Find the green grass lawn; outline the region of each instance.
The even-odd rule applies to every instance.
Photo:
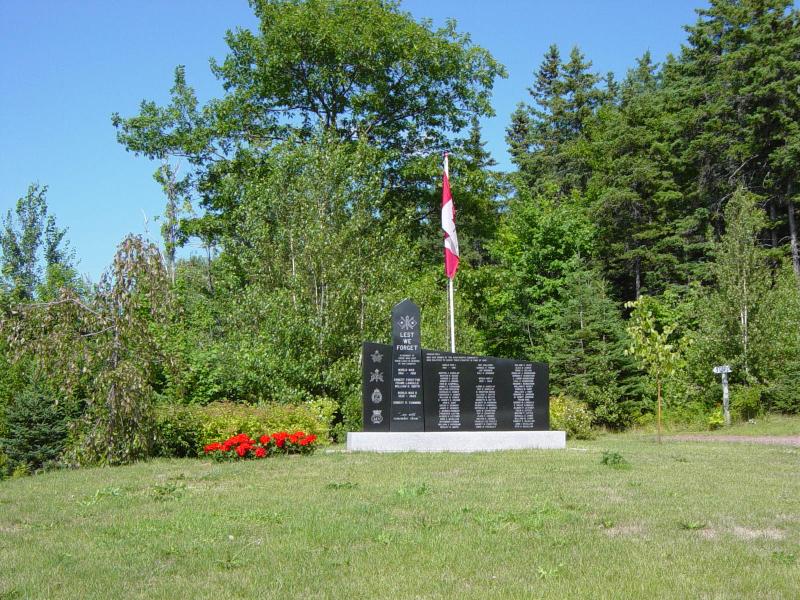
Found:
[[[783,436],[800,435],[800,418],[773,414],[767,414],[756,418],[749,422],[744,422],[734,423],[729,427],[724,427],[708,432],[703,432],[712,436],[717,435],[737,435],[760,436],[764,435]]]
[[[667,413],[663,427],[664,435],[688,434],[714,436],[736,435],[759,436],[793,436],[800,435],[800,417],[775,414],[764,414],[748,422],[735,422],[729,427],[723,426],[714,430],[702,429],[687,423],[669,421]],[[646,426],[639,426],[631,431],[630,435],[650,436],[656,434],[656,427],[653,423]]]
[[[348,454],[335,449],[308,457],[282,457],[256,462],[221,464],[200,460],[159,460],[128,467],[57,472],[0,483],[0,598],[467,598],[800,598],[800,448],[702,442],[656,444],[637,435],[608,435],[591,442],[573,442],[563,451],[521,451],[473,454],[393,455]],[[621,469],[601,464],[604,451],[618,452],[627,462]]]

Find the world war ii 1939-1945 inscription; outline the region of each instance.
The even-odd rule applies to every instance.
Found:
[[[418,307],[406,299],[392,309],[392,345],[364,342],[362,354],[362,389],[364,431],[418,432],[423,431],[537,431],[549,429],[548,389],[548,368],[547,364],[427,350],[420,348],[420,315]]]

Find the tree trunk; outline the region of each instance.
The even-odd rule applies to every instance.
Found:
[[[740,325],[742,338],[744,361],[744,366],[745,374],[749,376],[749,310],[747,304],[746,304],[740,308]]]
[[[657,381],[657,440],[660,445],[662,438],[662,386],[660,378]]]
[[[293,306],[296,310],[297,306],[296,289],[297,289],[296,282],[296,265],[293,241],[293,236],[291,228],[289,231],[290,253],[291,266],[292,284],[292,298]]]
[[[771,234],[771,246],[773,249],[778,247],[778,233],[776,227],[776,223],[778,218],[777,213],[776,201],[774,198],[769,201],[770,218],[771,226],[770,232]]]
[[[207,257],[206,267],[207,285],[208,293],[213,294],[214,292],[214,287],[211,269],[212,251],[211,241],[204,241]]]
[[[794,204],[791,198],[791,194],[787,198],[787,208],[789,225],[790,239],[790,246],[793,270],[798,281],[800,284],[800,256],[798,253],[798,245],[797,234],[794,210]]]

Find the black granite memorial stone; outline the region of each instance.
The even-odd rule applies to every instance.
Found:
[[[406,299],[394,306],[392,310],[392,350],[391,417],[390,430],[407,432],[412,431],[425,431],[422,386],[422,368],[420,334],[420,310],[414,303]]]
[[[476,356],[423,350],[423,390],[425,414],[425,431],[549,430],[548,365],[541,363],[534,363],[483,356]]]
[[[421,349],[419,308],[409,300],[404,300],[392,309],[392,345],[364,342],[362,350],[362,394],[364,431],[431,432],[454,431],[532,431],[549,429],[548,364],[426,350]]]
[[[362,389],[363,427],[364,431],[390,431],[391,375],[391,345],[365,342],[362,347]]]

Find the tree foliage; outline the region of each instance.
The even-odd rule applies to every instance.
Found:
[[[3,324],[4,332],[11,343],[12,362],[26,362],[36,376],[58,386],[61,404],[73,413],[79,409],[83,416],[74,423],[76,459],[80,462],[122,463],[146,456],[153,442],[151,431],[153,387],[160,373],[171,368],[171,357],[163,355],[159,329],[171,316],[172,310],[164,265],[159,250],[135,237],[128,237],[120,245],[112,266],[89,299],[79,298],[72,289],[64,289],[60,298],[52,301],[19,306]]]
[[[218,401],[328,407],[339,431],[358,425],[359,345],[365,339],[388,341],[390,306],[407,296],[421,305],[425,346],[445,349],[447,308],[439,223],[441,153],[448,150],[462,257],[455,285],[458,350],[549,362],[552,390],[586,422],[617,428],[646,420],[664,404],[669,417],[707,415],[719,402],[719,387],[711,368],[731,363],[738,397],[772,410],[800,412],[800,262],[795,206],[800,168],[800,13],[790,0],[711,0],[699,13],[680,52],[657,65],[648,52],[636,59],[623,79],[597,73],[581,49],[548,48],[505,132],[515,173],[502,173],[485,147],[480,119],[493,114],[489,94],[504,68],[449,20],[442,28],[412,17],[391,0],[251,0],[259,26],[227,32],[228,54],[210,67],[222,86],[222,95],[202,104],[179,65],[167,104],[143,101],[137,115],[111,117],[124,148],[158,162],[155,177],[164,190],[163,251],[139,238],[126,238],[109,272],[97,286],[78,285],[63,231],[47,213],[44,187],[32,186],[3,222],[0,363],[0,439],[8,437],[10,408],[28,406],[17,398],[49,398],[70,421],[71,458],[117,464],[153,453],[153,408],[157,403],[206,405]],[[178,247],[198,238],[206,255],[179,259]],[[44,381],[49,394],[34,394]]]
[[[74,282],[76,275],[72,265],[72,253],[65,241],[66,230],[58,227],[54,217],[48,214],[46,198],[47,187],[32,183],[24,197],[18,199],[14,212],[8,211],[3,222],[3,229],[0,233],[0,273],[2,277],[0,283],[16,302],[30,300],[39,295],[45,295],[59,286]]]
[[[200,107],[193,89],[187,83],[184,67],[177,67],[171,102],[163,107],[147,100],[141,104],[140,115],[124,118],[117,114],[112,117],[120,142],[129,150],[151,158],[184,157],[195,166],[194,185],[208,218],[194,223],[193,232],[202,231],[208,235],[236,229],[226,218],[239,204],[242,181],[262,176],[266,168],[265,159],[275,145],[287,141],[313,140],[320,130],[342,142],[359,140],[384,151],[392,160],[384,164],[398,182],[414,178],[417,158],[458,145],[458,133],[469,125],[472,118],[494,114],[489,100],[495,77],[504,76],[504,69],[486,50],[473,44],[468,36],[457,31],[454,20],[435,31],[429,21],[417,22],[394,2],[383,0],[253,0],[251,4],[259,20],[258,31],[239,29],[225,36],[230,52],[222,62],[211,61],[211,69],[224,87],[225,95]],[[389,195],[384,210],[402,214],[405,208],[397,204],[406,194]],[[429,194],[414,193],[413,202],[424,214]],[[427,173],[426,189],[431,187],[431,172]]]
[[[676,327],[672,324],[659,324],[649,305],[650,301],[644,296],[635,301],[626,303],[626,307],[632,309],[630,320],[627,327],[627,332],[630,338],[630,344],[627,350],[627,354],[636,358],[641,367],[654,380],[657,390],[657,417],[659,442],[661,433],[662,397],[662,387],[665,380],[675,375],[682,362],[682,354],[680,348],[671,337]]]

